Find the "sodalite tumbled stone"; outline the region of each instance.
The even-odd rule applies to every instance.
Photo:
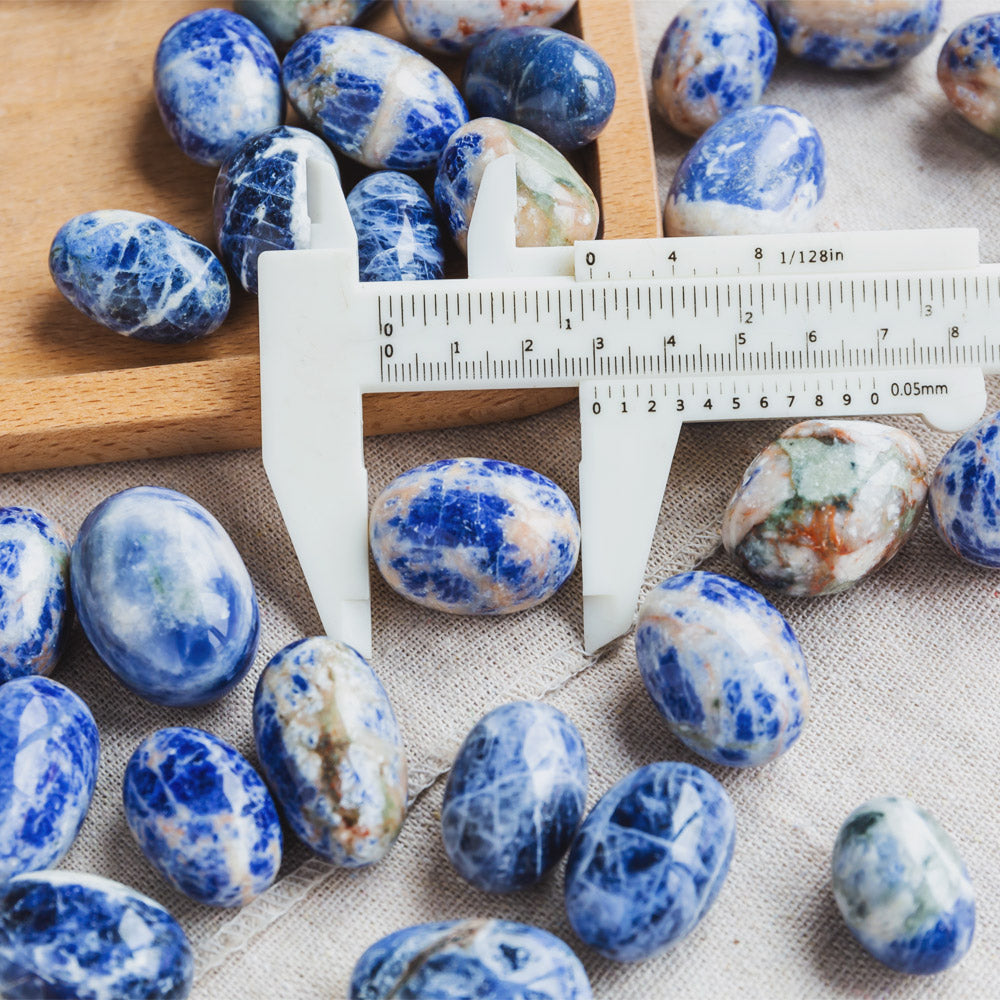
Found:
[[[240,753],[212,734],[190,727],[173,727],[155,731],[138,746],[125,769],[122,795],[126,820],[137,843],[149,862],[177,889],[202,904],[227,907],[243,905],[267,889],[275,879],[281,862],[282,837],[279,818],[273,801],[262,779]]]
[[[401,595],[423,606],[459,614],[506,614],[532,607],[550,598],[574,570],[579,552],[580,529],[574,506],[560,487],[541,474],[511,463],[478,458],[440,460],[408,471],[393,480],[376,499],[370,515],[370,544],[375,563],[387,583]]]
[[[1000,568],[1000,412],[988,416],[961,436],[945,454],[934,472],[929,490],[929,510],[938,534],[948,547],[959,556],[977,565],[989,568]]]
[[[929,45],[939,24],[942,5],[941,0],[821,0],[770,0],[768,6],[778,37],[792,55],[838,70],[876,70],[895,66],[911,58]]]
[[[351,647],[325,636],[295,641],[274,656],[261,675],[254,698],[253,721],[257,750],[264,774],[294,832],[313,851],[337,865],[354,868],[374,863],[384,856],[398,835],[406,812],[407,767],[397,722],[384,688],[366,660]]]
[[[101,210],[77,216],[65,223],[54,236],[49,255],[49,271],[60,292],[85,315],[115,332],[138,339],[167,343],[183,343],[211,333],[223,322],[230,308],[230,288],[223,266],[211,250],[168,223],[145,214],[122,210]]]
[[[966,21],[951,33],[941,49],[937,65],[937,78],[947,98],[962,116],[975,127],[991,136],[1000,137],[1000,12],[983,14]]]
[[[347,196],[347,204],[358,238],[359,272],[361,281],[431,280],[441,278],[444,273],[444,250],[433,204],[419,183],[407,175],[393,171],[378,171],[359,181]]]
[[[462,97],[443,71],[421,55],[394,40],[363,29],[348,27],[327,27],[305,34],[294,44],[282,64],[282,77],[289,99],[303,117],[339,151],[369,167],[412,171],[434,166],[450,135],[469,118]]]
[[[686,155],[674,177],[665,203],[664,224],[668,236],[724,235],[797,232],[813,228],[817,207],[825,189],[825,152],[818,132],[802,114],[789,108],[764,105],[733,112],[708,129]]]
[[[619,961],[639,961],[673,945],[693,930],[713,903],[727,875],[735,841],[735,813],[727,792],[712,776],[696,766],[675,762],[658,762],[640,768],[619,781],[598,802],[585,819],[571,847],[566,868],[565,902],[570,923],[580,939],[607,957]]]
[[[457,55],[467,51],[496,29],[523,26],[550,26],[564,16],[574,4],[575,0],[519,0],[513,3],[508,0],[475,0],[471,3],[452,0],[394,0],[395,12],[408,35],[419,45],[438,53]]]
[[[652,68],[653,98],[658,111],[675,128],[688,136],[698,136],[726,114],[758,104],[771,78],[777,54],[777,40],[766,14],[754,0],[696,0],[685,5],[669,25],[657,49]]]
[[[193,952],[181,926],[159,903],[120,883],[91,874],[65,871],[47,871],[18,876],[0,891],[0,995],[6,997],[87,998],[91,1000],[122,1000],[126,998],[156,998],[160,1000],[183,1000],[189,993],[193,978]]]
[[[477,887],[490,892],[509,892],[534,884],[554,866],[569,846],[585,807],[587,783],[587,760],[582,740],[574,724],[559,710],[544,703],[520,701],[500,706],[483,717],[468,734],[457,755],[446,786],[441,813],[442,832],[446,853],[460,875]]]
[[[70,544],[62,528],[43,513],[26,507],[0,507],[0,684],[15,677],[50,674],[65,645],[71,613],[69,590],[69,568]]]
[[[862,804],[846,819],[835,841],[832,860],[834,895],[840,912],[854,936],[871,955],[896,971],[914,974],[937,973],[958,963],[971,946],[975,924],[974,894],[964,864],[948,836],[927,812],[906,798],[879,797]]]
[[[268,37],[279,52],[287,49],[289,45],[304,34],[322,27],[340,25],[352,25],[363,17],[375,4],[376,0],[234,0],[234,10],[254,22]]]
[[[276,249],[309,249],[311,235],[311,221],[308,211],[306,185],[306,162],[312,158],[330,164],[340,176],[334,155],[321,139],[304,129],[278,125],[250,139],[224,162],[216,180],[213,197],[215,231],[220,254],[230,271],[248,292],[257,293],[257,260],[261,252]]]
[[[89,809],[96,780],[99,755],[99,733],[89,708],[76,694],[58,682],[42,677],[21,677],[0,686],[0,885],[19,873],[43,869],[57,864],[69,850]]]
[[[597,200],[589,187],[564,156],[549,143],[528,130],[495,118],[477,118],[453,133],[440,159],[434,186],[435,202],[459,250],[466,252],[468,229],[484,170],[489,162],[511,153],[516,159],[517,195],[516,241],[518,246],[563,246],[595,237],[599,220]]]
[[[200,504],[178,491],[145,485],[117,493],[97,505],[80,528],[71,556],[71,583],[78,616],[86,634],[99,656],[126,686],[148,700],[167,705],[190,706],[217,700],[238,683],[252,664],[258,642],[259,616],[254,586],[238,552],[219,522]]]
[[[741,766],[763,765],[784,752],[797,740],[810,711],[810,689],[806,661],[792,629],[777,609],[754,589],[720,574],[694,571],[672,576],[648,593],[640,609],[635,641],[639,669],[648,693],[673,733],[688,747],[714,763]]]
[[[576,37],[554,28],[520,27],[493,31],[469,53],[463,74],[462,89],[471,114],[477,117],[492,117],[515,123],[533,132],[564,152],[580,148],[593,140],[603,130],[614,108],[616,92],[614,77],[606,62],[597,51]]]
[[[217,166],[249,138],[283,122],[285,109],[278,58],[265,34],[249,20],[231,11],[212,7],[186,16],[167,31],[157,49],[154,70],[154,89],[161,117],[172,138],[188,156],[200,163]]]
[[[540,928],[502,920],[466,920],[423,924],[401,929],[379,940],[365,951],[352,971],[350,1000],[466,1000],[471,997],[543,1000],[591,1000],[592,993],[585,970],[573,951],[560,939]]]
[[[919,443],[906,432],[869,420],[806,420],[791,427],[754,459],[724,513],[721,540],[729,555],[759,582],[793,596],[815,596],[836,593],[853,585],[891,560],[915,529],[927,497],[928,461]]]

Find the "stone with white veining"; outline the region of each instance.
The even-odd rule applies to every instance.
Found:
[[[988,135],[1000,138],[1000,12],[981,14],[962,23],[948,37],[941,49],[937,65],[937,78],[946,96],[955,108],[969,123]]]

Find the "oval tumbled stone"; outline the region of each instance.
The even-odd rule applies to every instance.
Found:
[[[407,766],[397,722],[385,689],[365,659],[351,647],[327,637],[312,637],[293,642],[274,656],[261,675],[254,697],[253,721],[257,750],[264,774],[294,832],[311,850],[335,864],[352,868],[370,864],[383,858],[397,837],[406,814]]]
[[[805,658],[789,624],[772,604],[750,587],[720,574],[695,571],[674,575],[649,592],[641,605],[635,641],[638,664],[647,691],[673,733],[688,747],[711,762],[735,766],[752,766],[766,763],[785,752],[798,738],[810,712],[810,685]]]
[[[832,856],[833,890],[839,910],[852,934],[871,955],[897,972],[932,975],[958,963],[971,946],[975,925],[975,905],[972,887],[961,858],[945,832],[927,812],[908,799],[887,796],[870,800],[851,813],[838,833]]]
[[[262,779],[240,753],[212,734],[189,727],[172,727],[155,731],[140,744],[126,766],[123,782],[123,806],[128,825],[145,857],[174,887],[199,903],[222,907],[241,906],[265,891],[275,879],[281,862],[282,839],[280,823],[275,805]]]
[[[713,903],[727,875],[735,841],[735,813],[727,792],[711,775],[696,766],[675,762],[658,762],[640,768],[625,777],[604,794],[584,820],[571,847],[566,866],[565,901],[569,920],[578,937],[606,957],[619,961],[639,961],[669,947],[691,932]]]
[[[508,462],[476,458],[442,460],[409,470],[391,482],[375,500],[370,517],[370,544],[375,563],[387,583],[402,596],[432,609],[463,614],[506,614],[532,607],[550,598],[574,570],[579,552],[580,530],[575,508],[561,488],[541,474]]]
[[[845,420],[807,420],[790,427],[754,459],[724,513],[721,538],[728,554],[759,582],[794,596],[817,596],[839,592],[850,587],[888,562],[915,530],[926,499],[928,474],[926,457],[919,443],[906,432],[873,421]]]
[[[318,28],[339,25],[352,25],[363,17],[375,4],[377,0],[234,0],[234,10],[254,22],[268,37],[278,51],[283,51],[299,37]]]
[[[470,996],[497,998],[530,998],[534,1000],[591,1000],[592,994],[587,975],[578,958],[562,940],[540,928],[502,920],[471,920],[431,923],[407,927],[386,936],[367,949],[352,970],[350,1000],[414,1000],[433,997],[443,1000],[464,1000]]]
[[[200,504],[178,491],[145,485],[117,493],[97,505],[80,528],[71,556],[71,582],[79,620],[95,651],[124,684],[144,698],[164,705],[189,706],[217,700],[238,683],[254,661],[259,631],[258,606],[253,584],[238,551],[218,521]]]
[[[50,997],[113,1000],[120,998],[157,998],[161,1000],[183,1000],[189,993],[193,978],[193,952],[181,926],[159,903],[120,883],[94,875],[67,871],[46,871],[18,876],[0,891],[0,995],[7,997]]]
[[[25,507],[0,507],[0,684],[15,677],[50,674],[65,646],[71,614],[69,587],[70,544],[62,528],[40,511]]]
[[[1000,138],[1000,12],[982,14],[964,22],[949,35],[940,52],[937,67],[937,78],[946,96],[955,108],[970,124],[989,135]]]
[[[60,292],[85,315],[117,333],[138,339],[167,343],[184,343],[211,333],[223,322],[230,308],[230,287],[222,264],[209,249],[175,227],[152,216],[125,210],[101,210],[77,216],[62,226],[54,238],[49,253],[49,271]]]
[[[72,690],[49,678],[32,676],[14,679],[0,686],[0,885],[16,874],[55,866],[67,854],[88,812],[96,781],[99,756],[99,734],[89,707]]]
[[[764,105],[733,112],[709,128],[688,152],[674,176],[665,204],[664,223],[668,236],[697,236],[800,232],[814,227],[817,207],[825,191],[825,152],[818,132],[801,113],[784,107]]]
[[[450,135],[469,118],[462,97],[443,71],[421,55],[391,39],[366,30],[350,27],[327,27],[305,34],[293,45],[282,65],[282,76],[289,99],[306,121],[339,151],[369,167],[412,171],[434,166]]]
[[[534,884],[555,865],[567,849],[579,823],[586,802],[587,762],[582,740],[574,724],[559,710],[544,703],[521,701],[502,705],[488,713],[471,729],[458,752],[448,778],[441,813],[442,832],[446,853],[459,874],[478,888],[492,892],[509,892]]]

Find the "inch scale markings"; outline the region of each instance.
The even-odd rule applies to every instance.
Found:
[[[313,250],[267,253],[259,259],[263,461],[327,633],[371,654],[367,537],[367,476],[363,462],[361,397],[364,392],[579,386],[581,443],[580,487],[585,648],[594,651],[630,628],[680,426],[690,420],[826,417],[917,413],[942,430],[960,431],[978,420],[985,406],[984,372],[1000,369],[1000,332],[992,303],[1000,300],[1000,267],[980,264],[975,230],[957,230],[581,242],[570,248],[516,248],[514,239],[515,193],[512,157],[487,167],[469,230],[468,280],[360,284],[356,238],[338,180],[323,164],[308,164],[308,188]]]

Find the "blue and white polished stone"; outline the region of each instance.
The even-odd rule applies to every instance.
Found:
[[[896,66],[910,59],[930,44],[940,21],[942,0],[780,0],[771,0],[768,6],[778,37],[792,55],[836,70],[877,70]]]
[[[155,96],[164,125],[185,154],[202,164],[217,166],[251,137],[283,122],[285,107],[277,55],[264,33],[248,19],[225,9],[211,8],[188,15],[168,29],[157,49],[154,68]]]
[[[65,646],[71,614],[69,590],[69,568],[70,544],[62,528],[41,512],[25,507],[0,507],[0,684],[17,677],[50,674]]]
[[[697,137],[726,114],[758,104],[771,78],[779,44],[766,14],[754,0],[696,0],[685,5],[668,26],[655,55],[652,71],[653,98],[659,112],[678,132]]]
[[[537,883],[560,859],[572,840],[586,804],[587,760],[582,740],[574,724],[559,710],[545,703],[520,701],[503,705],[486,714],[471,730],[459,750],[447,782],[441,814],[444,849],[460,875],[475,886],[489,892],[509,892]]]
[[[352,970],[350,1000],[467,1000],[471,997],[522,1000],[591,1000],[592,994],[587,974],[575,953],[560,939],[538,927],[500,920],[470,920],[431,923],[407,927],[386,936],[367,949]]]
[[[318,28],[337,25],[352,25],[362,18],[374,5],[377,0],[234,0],[234,10],[254,22],[268,37],[278,51],[284,51],[299,37]]]
[[[443,243],[433,204],[419,183],[407,175],[393,171],[377,171],[357,183],[348,196],[347,205],[357,233],[360,277],[364,281],[434,280],[444,276]]]
[[[943,456],[934,473],[928,493],[930,514],[939,536],[952,551],[962,558],[985,568],[1000,568],[1000,412],[988,416],[961,436]]]
[[[166,705],[193,706],[217,700],[236,685],[252,665],[259,636],[258,604],[253,584],[238,551],[218,521],[193,499],[170,489],[143,485],[114,494],[96,506],[81,526],[71,555],[71,583],[79,621],[96,652],[125,685],[147,700]]]
[[[959,25],[948,37],[940,51],[937,66],[937,78],[946,96],[958,112],[972,125],[988,135],[1000,138],[1000,11],[973,17]]]
[[[99,735],[93,716],[84,702],[67,687],[46,677],[15,678],[0,687],[0,886],[16,874],[52,867],[67,854],[88,812],[96,780],[99,756]]]
[[[462,90],[472,116],[499,118],[530,130],[565,153],[592,142],[604,128],[614,108],[616,91],[613,73],[599,53],[580,39],[558,29],[541,27],[519,27],[498,30],[491,33],[469,53],[463,75]]]
[[[469,119],[462,97],[443,71],[418,53],[391,39],[367,30],[350,27],[327,27],[306,34],[295,43],[282,63],[282,77],[289,99],[306,121],[340,152],[372,169],[418,170],[433,167],[452,133]]]
[[[182,928],[160,904],[120,883],[89,874],[61,871],[47,871],[18,876],[0,891],[0,995],[5,997],[84,998],[95,1000],[183,1000],[191,990],[194,962],[191,948]]]
[[[281,125],[268,130],[250,139],[224,162],[216,180],[213,197],[215,231],[220,254],[230,271],[248,293],[257,294],[257,258],[263,251],[309,249],[311,241],[311,220],[308,212],[306,182],[306,162],[311,158],[330,164],[339,177],[339,169],[333,154],[322,140],[304,129]]]
[[[230,306],[230,287],[224,268],[212,251],[172,225],[145,214],[123,210],[103,210],[78,215],[60,227],[50,247],[49,268],[55,284],[68,301],[85,315],[115,332],[133,338],[164,343],[184,343],[211,333],[225,320]]]
[[[406,814],[407,767],[398,726],[385,689],[365,659],[351,647],[325,636],[295,641],[274,656],[261,675],[254,697],[253,720],[257,751],[265,777],[295,834],[313,851],[336,865],[353,868],[375,863],[387,853],[398,834]]]
[[[704,133],[684,158],[673,180],[666,200],[664,222],[668,236],[757,234],[799,232],[813,228],[818,204],[825,190],[825,152],[818,132],[804,116],[790,108],[764,105],[737,111],[722,118]]]
[[[614,785],[596,804],[582,824],[568,855],[565,891],[567,913],[573,929],[583,941],[607,957],[619,961],[639,961],[669,947],[691,932],[713,903],[727,875],[735,841],[735,813],[727,792],[712,776],[696,766],[674,762],[658,762],[639,768]]]
[[[896,971],[913,974],[933,974],[944,970],[959,962],[971,946],[975,925],[975,906],[973,890],[961,858],[945,832],[929,814],[907,798],[879,797],[864,803],[847,818],[836,839],[832,859],[834,896],[841,914],[856,939],[872,956]]]
[[[145,857],[174,887],[199,903],[222,907],[242,906],[266,890],[276,878],[281,861],[282,835],[276,807],[262,779],[241,754],[214,735],[190,727],[174,727],[157,730],[139,745],[126,767],[123,783],[123,804],[128,825]]]
[[[647,692],[675,735],[692,750],[714,763],[738,766],[763,765],[786,751],[799,738],[810,709],[810,688],[806,662],[792,629],[777,609],[754,589],[723,575],[697,571],[672,576],[648,593],[640,609],[635,641],[638,664]]]
[[[426,607],[458,614],[506,614],[532,607],[550,598],[573,572],[579,552],[580,530],[575,508],[561,488],[541,474],[511,463],[487,459],[465,458],[442,460],[411,469],[393,480],[376,499],[370,515],[370,544],[375,563],[386,582],[401,595]]]

